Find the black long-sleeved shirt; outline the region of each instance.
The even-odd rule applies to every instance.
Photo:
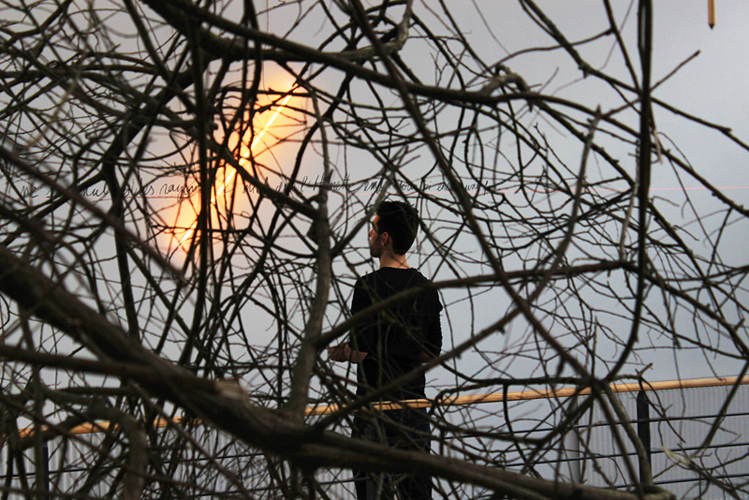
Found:
[[[437,291],[429,286],[431,282],[415,269],[401,269],[385,267],[362,277],[356,282],[350,311],[355,314],[396,294],[415,287],[424,286],[423,290],[405,300],[400,300],[366,317],[353,328],[350,343],[352,349],[367,353],[366,357],[359,363],[357,371],[358,385],[357,394],[362,395],[386,385],[420,366],[423,352],[430,356],[439,356],[442,343],[440,316],[442,308]],[[383,400],[417,399],[425,397],[425,375],[422,373],[384,395]]]

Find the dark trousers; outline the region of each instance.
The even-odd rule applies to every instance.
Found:
[[[365,420],[359,417],[354,417],[353,437],[381,443],[400,449],[430,452],[430,428],[425,409],[403,409],[384,412],[385,418],[374,421]],[[365,471],[353,470],[358,500],[430,500],[432,487],[431,478],[426,476],[398,474],[371,474]]]

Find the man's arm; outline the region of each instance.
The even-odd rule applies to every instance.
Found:
[[[442,307],[437,298],[437,308],[435,317],[432,320],[429,326],[426,337],[426,341],[420,355],[420,359],[421,363],[426,363],[439,356],[441,352],[442,342],[442,337],[440,311],[441,311]]]
[[[349,342],[344,342],[338,345],[328,348],[329,359],[333,361],[359,363],[367,356],[367,352],[353,349],[350,347]],[[361,277],[355,282],[351,306],[351,314],[353,315],[371,305],[371,297],[367,293]],[[357,335],[362,327],[360,323],[353,327],[350,340],[355,346],[360,347],[366,346],[361,342],[364,340]]]
[[[359,363],[367,356],[367,352],[358,351],[351,348],[348,343],[344,342],[344,343],[328,348],[329,357],[332,361]]]

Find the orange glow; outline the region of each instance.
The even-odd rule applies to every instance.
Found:
[[[248,162],[251,154],[255,147],[272,125],[279,115],[285,108],[292,96],[293,88],[284,99],[260,132],[255,137],[252,143],[245,153],[241,155],[239,162],[241,166]],[[217,199],[224,191],[237,173],[236,169],[231,169],[226,176],[222,184],[211,197],[211,204],[215,206]],[[182,246],[185,242],[191,238],[196,229],[198,221],[197,216],[188,230],[185,233],[178,244],[178,248]]]
[[[278,109],[274,113],[259,134],[255,138],[252,143],[248,152],[243,155],[242,160],[245,161],[249,158],[250,153],[255,147],[259,142],[278,116],[285,108],[292,95],[290,92],[284,99]]]

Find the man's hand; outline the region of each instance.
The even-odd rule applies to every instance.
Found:
[[[339,345],[330,347],[328,349],[329,359],[340,362],[347,361],[346,352],[345,353],[347,347],[349,346],[345,343]]]
[[[353,350],[347,343],[343,343],[337,346],[329,347],[328,352],[330,359],[334,361],[345,362],[345,361],[357,363],[362,361],[367,355],[367,353]]]

